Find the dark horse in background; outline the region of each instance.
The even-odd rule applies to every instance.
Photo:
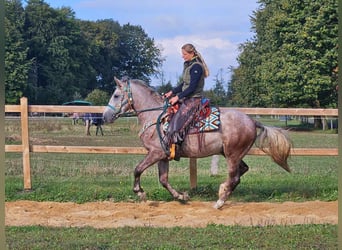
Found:
[[[285,130],[279,128],[266,126],[252,119],[247,115],[234,109],[221,111],[220,117],[221,121],[221,125],[218,131],[205,133],[201,136],[202,140],[200,148],[198,141],[198,135],[194,134],[188,134],[182,145],[181,152],[181,157],[200,158],[215,155],[223,155],[226,160],[228,168],[228,178],[220,185],[218,199],[214,207],[221,208],[229,196],[240,182],[240,178],[249,168],[242,159],[248,152],[254,143],[284,169],[290,173],[290,169],[287,162],[292,146]],[[164,100],[162,96],[140,80],[130,80],[122,81],[115,78],[117,86],[104,111],[103,116],[105,122],[112,122],[121,115],[133,110],[136,112],[139,122],[142,127],[140,138],[144,146],[148,152],[144,159],[137,165],[134,171],[134,183],[133,190],[141,199],[145,199],[146,195],[140,184],[140,175],[148,168],[157,162],[159,173],[159,181],[171,194],[174,198],[183,201],[190,199],[186,193],[180,193],[173,189],[168,181],[169,163],[168,155],[162,147],[157,124],[156,122],[162,111]],[[257,133],[258,128],[261,131]]]

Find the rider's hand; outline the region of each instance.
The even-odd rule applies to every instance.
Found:
[[[170,91],[164,94],[165,99],[166,98],[170,98],[168,97],[172,96],[172,91]]]
[[[177,96],[172,97],[169,101],[171,105],[173,105],[177,103],[179,99],[180,98],[176,95]]]

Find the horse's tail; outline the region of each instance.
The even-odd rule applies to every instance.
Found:
[[[261,131],[258,135],[255,143],[256,143],[257,147],[259,148],[273,159],[273,161],[279,165],[284,169],[289,172],[291,171],[288,165],[287,160],[290,155],[290,152],[292,147],[292,143],[288,136],[287,131],[280,128],[274,127],[266,126],[257,121],[255,121],[256,127],[261,129]]]

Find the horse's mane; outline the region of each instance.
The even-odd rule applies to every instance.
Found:
[[[154,98],[156,101],[160,102],[162,99],[161,93],[160,95],[155,89],[148,85],[142,80],[136,79],[133,80],[131,80],[131,83],[133,83],[147,90],[153,99]]]

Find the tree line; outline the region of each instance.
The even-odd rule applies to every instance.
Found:
[[[68,7],[52,8],[42,0],[28,0],[24,8],[21,0],[5,0],[5,70],[6,74],[5,89],[6,104],[18,103],[20,96],[27,96],[31,104],[58,104],[75,99],[86,97],[89,93],[96,89],[109,93],[113,91],[114,87],[113,76],[121,77],[126,75],[144,80],[149,83],[151,75],[157,74],[163,60],[160,49],[155,45],[154,40],[147,35],[142,27],[128,24],[122,25],[112,19],[93,21],[76,20],[74,11]]]
[[[337,108],[337,82],[338,64],[337,60],[338,38],[338,0],[321,1],[317,0],[259,0],[260,6],[251,19],[252,28],[255,32],[255,36],[240,46],[240,53],[238,57],[239,67],[232,69],[232,77],[229,88],[231,105],[236,106],[273,107],[331,108]]]
[[[161,76],[162,84],[156,88],[160,93],[165,92],[172,87],[171,83],[163,80],[162,67],[163,60],[162,51],[140,26],[128,24],[121,25],[112,19],[89,21],[77,19],[73,10],[69,7],[53,8],[42,0],[28,0],[24,7],[20,0],[5,0],[5,99],[6,104],[18,104],[20,96],[27,96],[30,104],[60,104],[71,100],[87,98],[96,105],[103,105],[98,101],[111,93],[115,87],[112,76],[127,76],[144,80],[149,84],[152,76]],[[254,36],[239,46],[238,67],[228,65],[215,76],[213,88],[204,93],[217,106],[287,107],[337,108],[337,57],[338,31],[337,0],[258,0],[259,6],[250,17],[252,29]],[[225,80],[223,76],[225,72],[231,73],[231,79]]]

